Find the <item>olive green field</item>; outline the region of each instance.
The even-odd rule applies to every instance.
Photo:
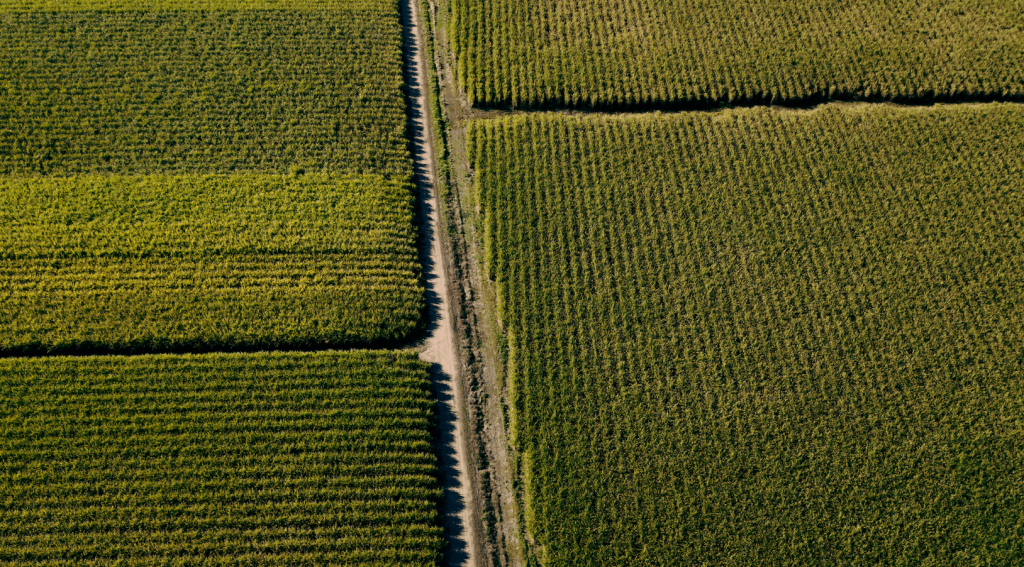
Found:
[[[853,2],[758,0],[745,2],[678,0],[539,0],[527,3],[510,0],[451,0],[450,42],[455,53],[457,81],[473,104],[487,108],[647,110],[712,107],[724,104],[795,105],[841,100],[896,100],[905,102],[975,100],[1021,100],[1024,96],[1024,6],[1020,0],[943,1],[935,0],[893,0],[885,2]]]
[[[470,123],[467,142],[486,225],[487,267],[497,286],[499,313],[507,336],[512,445],[519,449],[526,525],[541,563],[550,566],[607,565],[1010,565],[1024,555],[1024,216],[1024,110],[1017,104],[956,105],[915,108],[864,104],[829,105],[810,111],[759,108],[711,112],[609,116],[521,115]]]
[[[440,496],[432,437],[434,406],[426,367],[413,352],[326,351],[315,353],[161,355],[130,357],[60,357],[0,360],[0,561],[5,565],[288,565],[435,566],[442,546],[437,503]]]

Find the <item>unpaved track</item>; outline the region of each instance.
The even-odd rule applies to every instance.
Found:
[[[464,397],[459,378],[459,362],[449,302],[449,286],[440,231],[439,206],[436,195],[437,179],[427,95],[428,89],[418,0],[401,0],[407,93],[412,125],[414,166],[420,204],[420,229],[423,243],[421,258],[423,262],[428,308],[427,335],[422,345],[420,358],[431,364],[431,372],[438,401],[438,420],[443,496],[443,523],[447,545],[442,565],[454,567],[478,567],[481,556],[478,525],[470,482]]]

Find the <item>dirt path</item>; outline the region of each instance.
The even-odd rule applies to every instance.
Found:
[[[424,269],[428,309],[427,335],[422,345],[420,358],[431,363],[431,371],[438,400],[438,423],[443,484],[443,523],[447,545],[443,562],[445,566],[478,567],[481,549],[476,512],[470,481],[464,396],[459,383],[459,362],[449,301],[449,283],[445,268],[445,257],[440,235],[439,205],[436,196],[437,177],[431,126],[428,113],[427,82],[418,0],[401,0],[403,34],[407,73],[406,80],[412,125],[414,166],[420,201],[420,228],[423,239],[421,253]]]

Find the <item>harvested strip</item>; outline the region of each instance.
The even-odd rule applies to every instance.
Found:
[[[434,408],[426,368],[412,351],[390,352],[351,351],[342,353],[97,357],[0,360],[0,492],[0,562],[10,566],[47,564],[116,565],[172,564],[321,565],[435,565],[442,543],[437,521],[439,492],[431,432]],[[390,443],[389,439],[408,438],[420,441],[399,450],[362,452],[357,463],[350,462],[345,433],[357,433],[366,444]],[[361,425],[359,415],[374,419],[397,402],[410,410],[409,420],[393,420],[372,431]],[[179,454],[175,462],[147,458],[148,449]],[[422,474],[405,475],[406,463],[419,461],[427,465]],[[45,456],[31,450],[42,442],[54,448]],[[238,407],[248,407],[254,416],[238,416]],[[210,468],[210,455],[215,455],[222,468]],[[160,405],[148,403],[153,395],[168,403]],[[103,451],[82,450],[85,445],[103,447]],[[296,465],[281,469],[283,457]],[[306,435],[311,431],[331,432],[327,435]]]

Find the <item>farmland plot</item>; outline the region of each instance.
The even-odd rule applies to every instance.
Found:
[[[437,462],[430,442],[433,407],[425,365],[412,352],[382,353],[355,351],[343,353],[0,359],[0,562],[7,566],[36,565],[435,565],[441,545],[437,516]]]
[[[452,23],[449,35],[457,57],[457,77],[472,103],[486,107],[656,108],[701,106],[722,103],[798,103],[828,99],[888,99],[913,100],[1024,97],[1024,4],[1020,0],[851,2],[771,0],[737,2],[680,0],[451,0]]]
[[[293,168],[315,171],[371,173],[402,177],[412,173],[406,140],[398,11],[392,2],[376,2],[377,9],[313,11],[175,12],[76,12],[0,13],[0,174],[155,173],[286,172]]]
[[[372,176],[311,174],[299,176],[264,175],[152,176],[0,177],[0,264],[0,353],[135,352],[253,348],[299,348],[384,343],[401,340],[418,327],[424,303],[413,218],[413,194],[409,183]]]
[[[396,3],[390,1],[103,1],[66,3],[0,1],[0,217],[9,230],[0,237],[0,354],[121,353],[391,345],[418,329],[425,302],[418,263],[402,72],[401,31]]]
[[[674,115],[618,116],[523,115],[469,124],[468,143],[485,216],[488,270],[497,283],[500,313],[508,337],[513,443],[521,451],[528,526],[547,565],[1007,565],[1024,555],[1024,266],[1024,109],[1012,104],[902,108],[879,105],[829,105],[813,111],[757,109]]]

